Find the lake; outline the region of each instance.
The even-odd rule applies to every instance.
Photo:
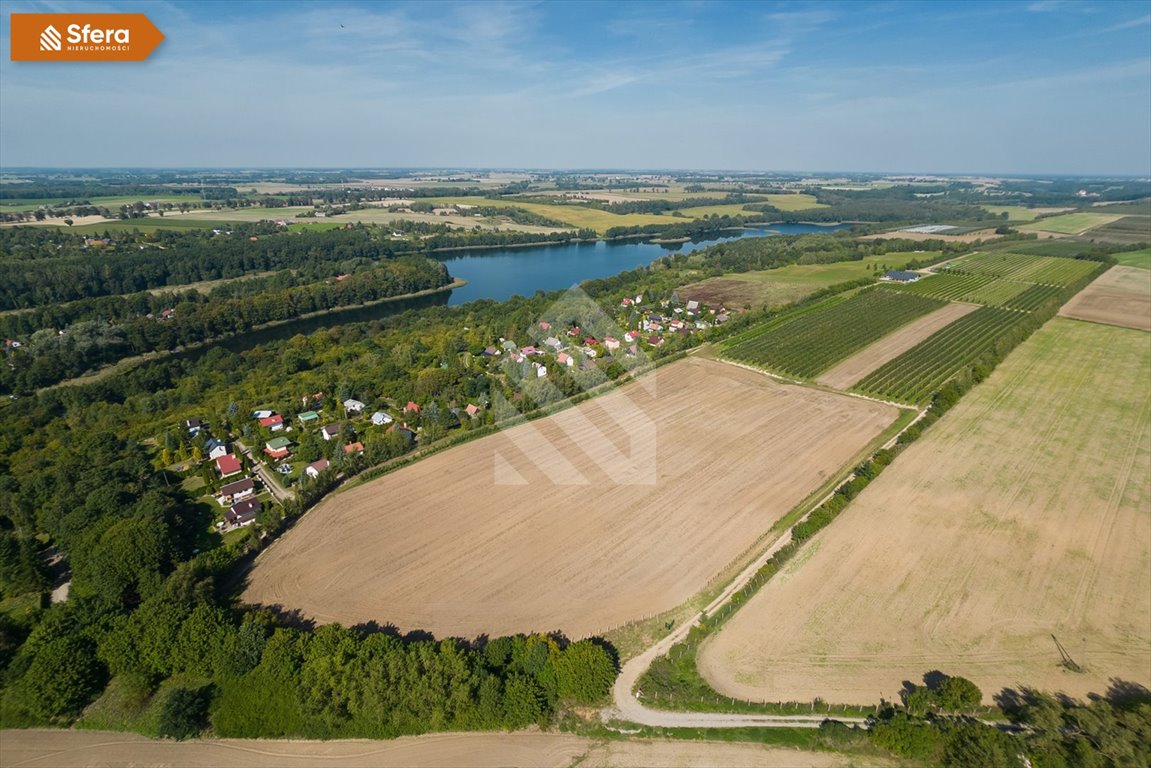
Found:
[[[608,277],[646,265],[669,253],[688,253],[722,242],[741,238],[833,232],[848,225],[775,224],[769,228],[745,229],[727,236],[705,240],[663,244],[635,240],[472,250],[439,255],[452,276],[467,279],[468,285],[452,291],[448,304],[457,305],[480,299],[506,300],[514,295],[530,296],[538,290],[547,291],[564,289],[586,280]]]
[[[348,323],[367,322],[408,310],[445,305],[458,305],[481,299],[505,300],[514,295],[530,296],[536,292],[565,289],[584,280],[607,277],[645,265],[670,253],[688,253],[721,242],[744,238],[829,232],[844,229],[847,225],[776,224],[769,229],[746,229],[724,237],[678,243],[657,244],[640,240],[471,250],[439,255],[452,276],[467,279],[468,285],[451,291],[365,306],[348,307],[227,338],[217,344],[236,352],[261,344]],[[212,344],[191,353],[202,356]]]

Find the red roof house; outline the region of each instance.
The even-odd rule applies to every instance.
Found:
[[[225,478],[239,473],[243,470],[240,460],[235,456],[230,454],[226,454],[216,459],[216,466],[221,478]]]

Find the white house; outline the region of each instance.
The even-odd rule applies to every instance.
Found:
[[[348,399],[343,402],[344,410],[349,414],[353,413],[360,414],[366,407],[364,403],[354,399]]]
[[[331,424],[321,428],[321,435],[325,441],[330,441],[338,437],[340,433],[340,424]]]
[[[213,437],[206,441],[205,448],[207,452],[208,458],[213,460],[221,457],[229,453],[227,446],[223,441]]]
[[[326,459],[321,459],[310,464],[305,467],[305,473],[313,479],[319,478],[320,473],[329,468],[330,462]]]
[[[382,411],[377,411],[371,415],[371,420],[374,425],[382,426],[390,423],[395,420],[388,414]]]

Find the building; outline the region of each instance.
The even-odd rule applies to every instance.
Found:
[[[305,425],[317,422],[319,419],[319,415],[315,410],[310,410],[299,413],[297,417],[301,423]]]
[[[306,466],[304,471],[310,478],[315,479],[324,471],[329,468],[330,462],[326,459],[321,459]]]
[[[278,437],[266,442],[264,451],[270,457],[277,460],[284,458],[290,455],[289,447],[292,441],[286,437]]]
[[[227,505],[245,499],[254,495],[255,491],[254,479],[246,478],[229,484],[222,486],[218,496],[218,501],[223,505]]]
[[[262,503],[257,499],[247,499],[232,504],[225,516],[225,520],[229,526],[241,527],[249,525],[254,522],[258,512],[262,510]]]
[[[358,414],[364,410],[366,406],[363,402],[353,399],[348,399],[343,402],[344,410],[349,414],[353,413]]]
[[[228,454],[215,458],[217,469],[222,479],[238,474],[242,471],[242,464],[236,456]]]
[[[207,440],[204,447],[209,459],[217,459],[230,453],[226,444],[217,438],[213,437]]]
[[[371,421],[374,425],[381,426],[390,423],[394,420],[390,415],[382,411],[377,411],[371,415]]]
[[[273,432],[280,431],[284,429],[283,417],[277,414],[272,414],[270,415],[259,419],[260,426],[268,429]]]
[[[337,438],[339,436],[341,429],[341,425],[337,423],[324,426],[321,430],[321,435],[325,441],[330,441]]]
[[[890,270],[885,275],[883,279],[888,281],[904,283],[910,283],[918,281],[921,277],[919,273],[897,270]]]

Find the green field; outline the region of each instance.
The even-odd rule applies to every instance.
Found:
[[[1144,269],[1151,269],[1151,249],[1143,249],[1114,255],[1120,265],[1125,266],[1137,267]]]
[[[978,252],[950,262],[947,266],[947,272],[980,275],[989,275],[1010,280],[1058,285],[1068,285],[1090,273],[1098,266],[1098,262],[1046,256],[1036,256],[1002,252]]]
[[[1019,229],[1023,231],[1043,231],[1074,235],[1080,234],[1086,231],[1115,221],[1123,216],[1112,214],[1078,212],[1045,218],[1023,225]]]
[[[978,274],[949,273],[945,272],[924,278],[914,283],[892,286],[896,290],[911,294],[929,296],[950,301],[959,301],[995,305],[1002,305],[1030,287],[1030,283],[1002,280],[992,275]]]
[[[59,228],[72,232],[86,234],[99,234],[105,232],[121,232],[137,230],[144,232],[153,232],[157,230],[175,230],[184,231],[196,229],[212,229],[219,228],[226,229],[232,226],[235,222],[222,220],[202,220],[179,217],[147,217],[138,219],[118,220],[68,227],[61,224]]]
[[[447,206],[458,205],[523,208],[539,215],[566,223],[578,228],[588,228],[596,230],[601,235],[608,229],[613,227],[655,224],[672,224],[684,220],[665,215],[643,214],[615,214],[592,208],[579,204],[562,204],[552,205],[520,201],[512,199],[491,199],[471,197],[445,197],[427,200],[430,202]]]
[[[741,336],[738,342],[726,348],[726,356],[793,376],[804,378],[813,378],[853,353],[904,325],[945,305],[943,301],[880,288],[864,290],[847,300],[822,303],[815,309],[780,318],[781,322],[764,325],[758,334]]]
[[[1141,215],[1129,215],[1092,230],[1089,235],[1093,240],[1132,245],[1151,242],[1151,216]]]
[[[737,273],[730,273],[685,286],[679,289],[682,296],[711,304],[735,307],[775,307],[798,300],[826,287],[866,277],[877,276],[890,269],[901,269],[911,260],[929,261],[940,256],[938,251],[913,253],[894,253],[857,260],[819,264],[795,264],[776,269]]]
[[[950,378],[963,367],[973,362],[995,346],[1005,330],[1029,317],[1026,313],[991,307],[982,307],[937,332],[915,347],[877,369],[859,382],[854,389],[867,395],[909,403],[924,404]]]

